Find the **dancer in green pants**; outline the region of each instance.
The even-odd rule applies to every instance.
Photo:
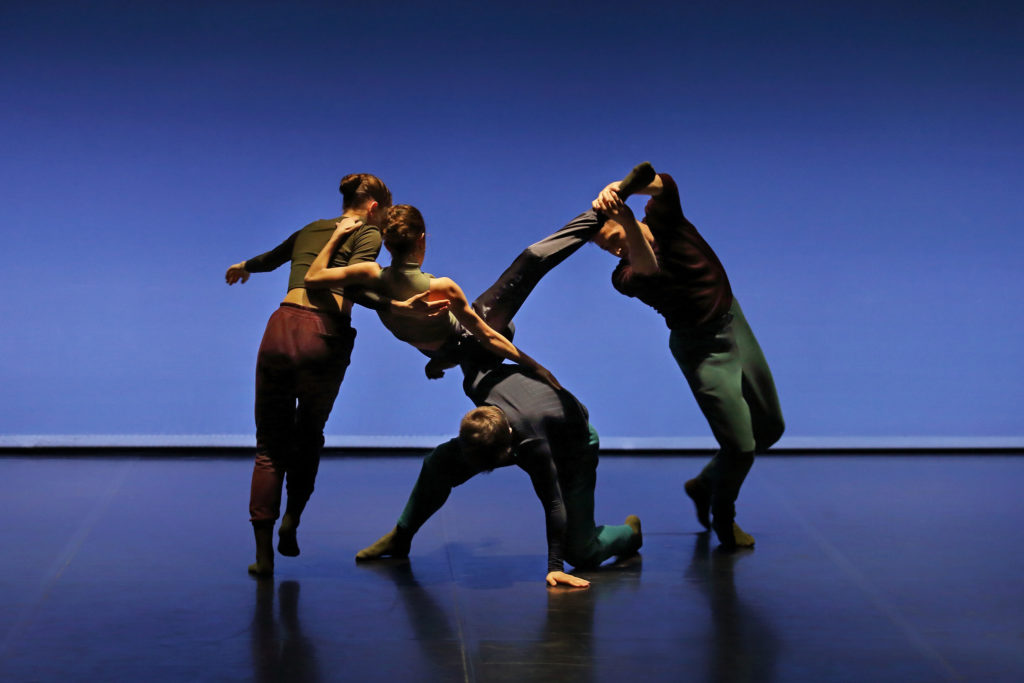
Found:
[[[685,483],[685,490],[695,504],[700,523],[714,529],[724,549],[753,545],[755,540],[735,523],[735,503],[741,486],[753,462],[755,452],[764,451],[780,438],[785,426],[773,379],[761,350],[732,291],[726,272],[715,253],[683,214],[676,184],[669,174],[654,175],[650,169],[651,182],[636,193],[651,195],[643,222],[638,222],[617,192],[619,183],[610,183],[593,202],[593,208],[609,217],[590,239],[621,259],[611,278],[616,289],[651,306],[663,316],[670,331],[669,346],[721,448],[699,475]]]

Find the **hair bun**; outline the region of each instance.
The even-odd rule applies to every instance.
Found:
[[[343,208],[347,209],[356,207],[369,200],[376,201],[380,207],[389,207],[393,203],[390,191],[384,183],[374,175],[365,173],[352,173],[344,176],[340,181],[339,190],[343,197]]]
[[[359,189],[363,181],[361,174],[349,174],[342,178],[339,187],[339,192],[347,198],[354,196]]]

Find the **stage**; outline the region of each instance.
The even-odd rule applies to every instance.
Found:
[[[0,679],[7,681],[620,681],[1024,681],[1024,550],[1021,546],[1023,457],[1011,455],[780,455],[759,457],[741,493],[737,521],[758,540],[755,549],[725,555],[698,525],[681,486],[705,461],[691,456],[605,456],[598,470],[597,522],[619,523],[630,513],[643,520],[644,544],[640,556],[579,575],[592,581],[590,589],[546,588],[543,514],[526,475],[514,467],[478,477],[455,491],[445,507],[416,537],[409,560],[356,565],[353,555],[392,527],[419,469],[419,457],[331,457],[323,460],[316,489],[299,530],[301,557],[278,557],[275,577],[258,581],[245,572],[254,555],[247,508],[251,462],[248,458],[130,454],[51,457],[44,453],[0,457],[0,498],[3,502]]]

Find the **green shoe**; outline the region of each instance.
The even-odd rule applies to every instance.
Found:
[[[636,192],[647,187],[654,180],[656,175],[655,171],[650,163],[645,161],[633,168],[631,172],[621,181],[617,192],[620,198],[624,200]]]

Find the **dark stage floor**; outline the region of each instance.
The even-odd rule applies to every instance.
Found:
[[[630,512],[642,517],[646,541],[640,559],[581,575],[593,581],[590,589],[546,589],[543,515],[525,474],[512,468],[477,478],[455,492],[445,509],[422,530],[409,561],[356,566],[353,553],[391,528],[419,468],[416,458],[336,458],[323,461],[317,489],[300,531],[301,557],[278,558],[276,578],[258,582],[245,573],[254,551],[246,512],[250,463],[244,459],[7,457],[0,459],[2,573],[0,681],[106,681],[433,681],[1024,681],[1024,551],[1022,544],[1024,458],[1009,456],[781,456],[760,458],[745,485],[738,519],[759,541],[755,550],[724,556],[698,527],[681,487],[703,458],[606,456],[599,469],[598,520],[619,523]]]

